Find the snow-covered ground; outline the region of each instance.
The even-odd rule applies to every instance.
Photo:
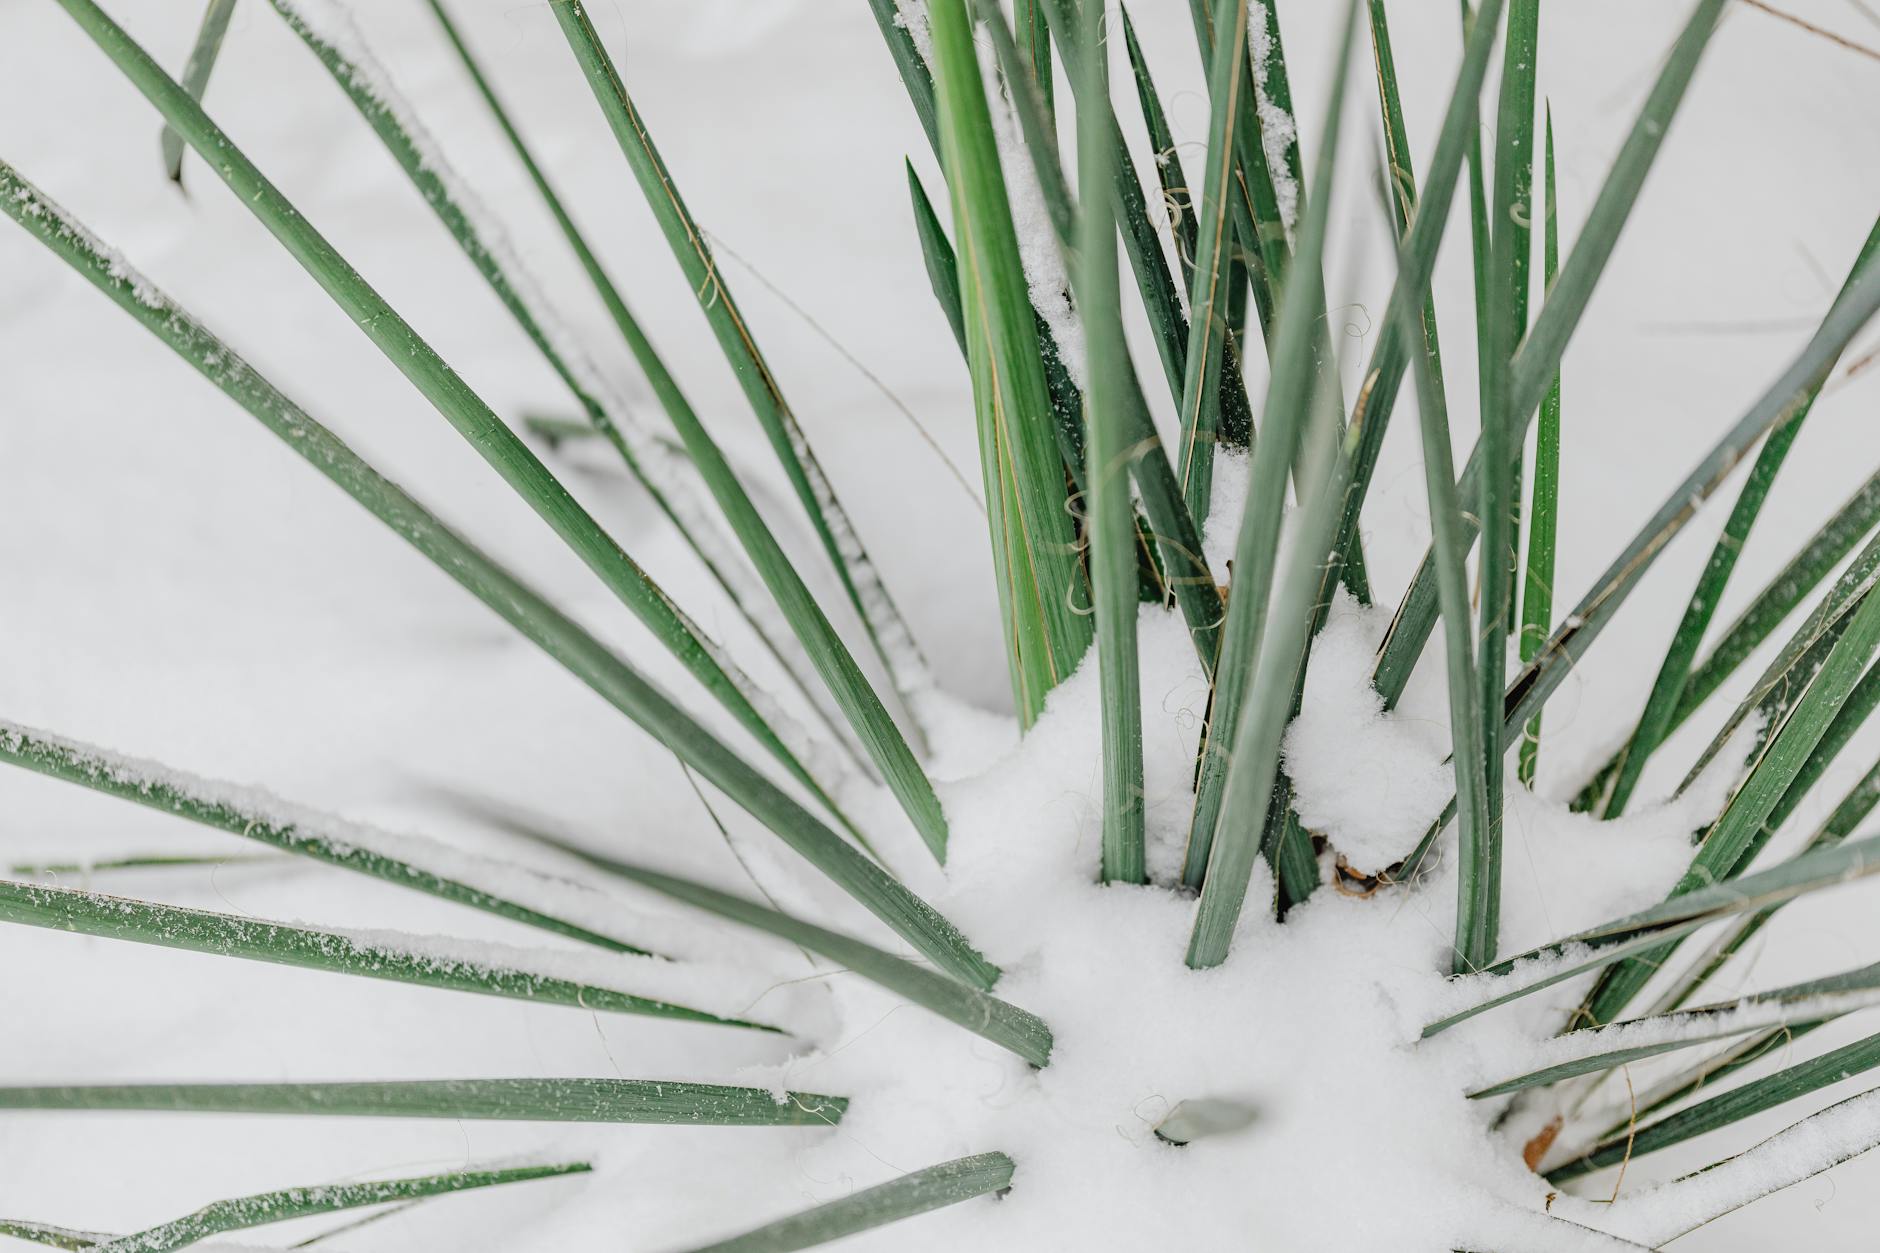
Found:
[[[851,798],[896,865],[1013,970],[1001,992],[1059,1027],[1058,1062],[1038,1080],[996,1049],[834,975],[806,994],[794,952],[752,945],[779,986],[749,1009],[796,1014],[817,1044],[453,994],[28,930],[0,930],[0,1083],[554,1075],[690,1078],[870,1094],[836,1132],[84,1114],[0,1115],[0,1215],[127,1232],[225,1195],[536,1152],[596,1156],[599,1174],[440,1201],[334,1241],[341,1249],[673,1249],[966,1151],[1012,1151],[1025,1183],[998,1207],[983,1201],[854,1241],[875,1248],[1392,1248],[1542,1191],[1454,1092],[1496,1059],[1493,1031],[1413,1061],[1390,1043],[1440,999],[1445,898],[1322,899],[1203,986],[1177,972],[1190,907],[1148,892],[1124,904],[1087,890],[1099,800],[1094,675],[1078,675],[1017,752],[982,517],[898,405],[977,483],[967,379],[921,270],[900,158],[940,183],[862,0],[620,0],[593,13],[819,453],[956,708],[945,718],[933,769],[956,826],[955,874],[941,883],[883,795]],[[23,234],[0,228],[0,583],[0,715],[384,825],[565,870],[468,813],[477,806],[748,891],[747,871],[819,916],[864,925],[725,803],[736,859],[671,758],[452,586]],[[1880,207],[1880,63],[1737,4],[1716,37],[1566,365],[1559,604],[1568,604],[1806,338]],[[50,0],[0,1],[0,151],[392,476],[682,692],[684,677],[191,156],[184,196],[161,177],[155,115]],[[501,413],[570,412],[568,399],[313,59],[263,3],[241,4],[206,104],[262,167]],[[1649,810],[1610,829],[1563,817],[1557,803],[1629,725],[1723,511],[1704,513],[1549,708],[1538,800],[1511,809],[1506,949],[1540,942],[1650,900],[1680,869],[1680,813]],[[831,592],[759,434],[544,6],[461,0],[454,9],[659,346],[825,593]],[[356,5],[378,53],[623,388],[645,390],[419,0]],[[1556,127],[1567,247],[1687,5],[1582,0],[1546,9],[1540,75]],[[1378,726],[1349,681],[1379,621],[1343,615],[1313,686],[1329,720],[1313,729],[1373,766],[1323,778],[1314,823],[1362,841],[1440,791],[1441,675],[1427,663],[1395,721]],[[113,875],[101,888],[241,914],[516,941],[515,928],[322,866],[282,863]],[[1880,461],[1873,372],[1834,384],[1799,439],[1721,612],[1724,621]],[[0,772],[0,864],[247,849],[236,841],[17,771]],[[1679,1249],[1871,1249],[1880,1161],[1844,1166],[1681,1241]],[[615,462],[593,447],[554,462],[587,504],[703,625],[769,678],[733,615]],[[1781,915],[1741,979],[1753,991],[1880,957],[1874,890],[1852,887]],[[1368,181],[1373,110],[1361,94],[1329,277],[1355,370],[1382,306],[1388,254]],[[1172,837],[1204,691],[1176,630],[1151,621],[1144,634],[1152,828]],[[1428,541],[1412,423],[1401,419],[1387,444],[1364,534],[1376,584],[1394,598]],[[1398,0],[1391,12],[1410,125],[1422,159],[1458,53],[1453,4]],[[1239,1085],[1265,1114],[1247,1156],[1173,1158],[1143,1141],[1167,1102]],[[1181,139],[1199,143],[1207,124],[1184,0],[1142,0],[1132,7]],[[1314,150],[1336,8],[1290,0],[1283,15],[1307,152]],[[1470,284],[1457,223],[1437,283],[1455,399],[1469,396]],[[1626,1193],[1749,1144],[1801,1115],[1794,1107],[1633,1166]],[[118,0],[113,13],[172,68],[186,56],[198,5]],[[1880,736],[1870,727],[1795,818],[1806,831],[1872,761]],[[1793,11],[1872,44],[1880,25],[1857,0],[1794,0]],[[1701,742],[1686,735],[1662,752],[1640,798],[1666,793]],[[1836,1043],[1876,1029],[1859,1015],[1815,1036]],[[1872,1083],[1859,1078],[1809,1098],[1818,1108]],[[285,1227],[247,1239],[281,1246],[314,1230]],[[1375,981],[1381,951],[1403,977]],[[1246,1045],[1223,1074],[1223,1039]]]

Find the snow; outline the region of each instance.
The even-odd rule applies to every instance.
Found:
[[[1297,812],[1308,829],[1325,837],[1353,871],[1372,876],[1407,856],[1454,795],[1454,772],[1448,761],[1447,727],[1386,711],[1369,678],[1378,645],[1389,624],[1390,611],[1384,607],[1359,608],[1341,587],[1328,622],[1316,645],[1301,713],[1286,733],[1285,758],[1295,787]]]
[[[1234,553],[1248,495],[1251,459],[1246,451],[1223,444],[1216,446],[1210,510],[1203,532],[1203,552],[1208,570],[1215,572],[1216,579],[1225,579]]]
[[[722,839],[673,760],[427,570],[19,232],[2,229],[0,489],[9,501],[0,715],[188,768],[198,786],[329,838],[398,855],[683,960],[616,959],[375,880],[295,858],[194,870],[98,871],[97,890],[318,927],[459,959],[520,961],[790,1025],[791,1037],[568,1010],[24,929],[0,931],[0,1082],[661,1075],[852,1094],[852,1113],[830,1132],[36,1114],[0,1117],[0,1214],[117,1232],[144,1229],[218,1197],[529,1154],[596,1161],[595,1176],[431,1201],[337,1240],[348,1251],[682,1248],[963,1153],[1005,1150],[1019,1163],[1014,1190],[853,1239],[851,1249],[1450,1249],[1646,1248],[1753,1195],[1809,1176],[1877,1133],[1871,1097],[1708,1173],[1665,1184],[1859,1088],[1631,1165],[1614,1206],[1610,1171],[1553,1200],[1519,1153],[1554,1107],[1465,1094],[1592,1042],[1547,1043],[1585,986],[1576,979],[1417,1043],[1422,1025],[1481,988],[1445,980],[1455,881],[1444,844],[1424,880],[1362,898],[1324,890],[1280,927],[1251,907],[1229,963],[1204,974],[1180,966],[1194,904],[1169,890],[1094,886],[1100,796],[1095,661],[1062,686],[1022,742],[1007,711],[983,522],[926,452],[786,309],[753,294],[749,316],[934,672],[920,712],[955,841],[947,874],[931,866],[882,791],[853,779],[841,796],[902,875],[1007,969],[997,994],[1049,1021],[1057,1049],[1043,1072],[788,945],[711,925],[513,834],[520,825],[703,878],[885,944],[879,928],[714,795]],[[1722,30],[1568,360],[1560,601],[1595,574],[1801,331],[1665,330],[1691,320],[1817,316],[1880,194],[1859,119],[1880,105],[1870,65],[1741,7]],[[901,153],[937,174],[865,7],[786,2],[762,25],[740,0],[633,0],[592,10],[699,216],[871,365],[960,463],[976,455],[964,373],[930,301],[906,212]],[[0,150],[378,463],[663,682],[679,674],[306,282],[191,155],[186,199],[160,176],[153,117],[53,5],[0,11]],[[308,54],[264,6],[241,6],[206,103],[264,168],[505,415],[566,400]],[[1548,706],[1538,790],[1509,789],[1503,952],[1519,951],[1654,902],[1731,781],[1717,771],[1665,802],[1709,726],[1668,744],[1619,823],[1568,814],[1565,802],[1635,713],[1721,514],[1701,520]],[[570,201],[731,456],[829,606],[843,600],[641,204],[545,10],[462,0],[455,10]],[[1380,713],[1361,681],[1386,612],[1337,606],[1286,749],[1306,819],[1355,870],[1398,855],[1448,797],[1440,648],[1431,651],[1397,710]],[[635,375],[420,5],[371,5],[356,20],[494,222],[626,412]],[[1681,11],[1590,0],[1548,13],[1541,70],[1555,109],[1569,241]],[[131,852],[237,853],[254,845],[24,772],[0,770],[3,861],[98,861]],[[1151,874],[1166,886],[1179,866],[1206,690],[1181,625],[1153,606],[1141,618]],[[1795,450],[1721,609],[1726,619],[1875,462],[1860,378],[1829,395]],[[556,471],[750,675],[808,721],[738,616],[616,465],[569,457]],[[1725,1217],[1677,1249],[1869,1248],[1872,1160]],[[1784,912],[1732,973],[1749,993],[1873,960],[1873,888],[1856,885]],[[1412,409],[1387,441],[1364,535],[1375,583],[1388,601],[1427,542]],[[1131,6],[1182,143],[1205,134],[1206,105],[1181,0]],[[1412,133],[1422,153],[1455,56],[1454,20],[1391,8]],[[1459,447],[1471,436],[1467,249],[1445,249],[1438,288]],[[1312,101],[1337,15],[1298,3],[1283,9],[1295,90]],[[182,64],[199,5],[114,5],[166,65]],[[1171,1110],[1216,1101],[1253,1117],[1176,1149],[1153,1134]],[[1865,736],[1794,818],[1808,831],[1874,758]],[[1232,549],[1236,459],[1222,457],[1208,556],[1219,572]],[[239,1245],[280,1247],[324,1229],[317,1221],[241,1236]],[[1360,192],[1334,232],[1381,231]],[[1376,268],[1327,303],[1378,303]],[[253,778],[319,812],[208,780]],[[1872,1027],[1861,1015],[1816,1034],[1824,1047]],[[1845,5],[1795,0],[1815,20],[1847,24]],[[1348,187],[1363,188],[1370,147],[1351,143]],[[1720,158],[1752,145],[1759,178]],[[1642,1093],[1663,1068],[1631,1066]]]

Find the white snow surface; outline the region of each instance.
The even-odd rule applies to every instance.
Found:
[[[1679,1240],[1676,1250],[1870,1249],[1879,1162],[1840,1159],[1878,1134],[1872,1096],[1783,1134],[1799,1116],[1864,1092],[1871,1075],[1627,1169],[1592,1176],[1553,1201],[1520,1152],[1556,1106],[1466,1099],[1465,1092],[1565,1057],[1586,1041],[1548,1043],[1585,987],[1576,979],[1417,1043],[1422,1026],[1476,991],[1445,979],[1455,900],[1448,841],[1418,885],[1356,898],[1329,889],[1275,924],[1261,870],[1229,963],[1201,974],[1181,965],[1194,903],[1175,892],[1206,690],[1181,623],[1152,608],[1141,619],[1150,888],[1095,886],[1101,788],[1094,654],[1021,742],[1009,712],[983,521],[881,399],[786,308],[739,284],[756,333],[941,685],[919,698],[954,842],[942,875],[883,793],[856,779],[840,796],[895,869],[1007,970],[997,994],[1044,1017],[1056,1040],[1044,1071],[785,945],[710,924],[511,833],[524,826],[712,881],[893,948],[893,938],[716,794],[721,836],[671,757],[429,569],[22,233],[0,222],[0,483],[16,523],[1,531],[0,716],[161,761],[268,813],[437,867],[683,959],[623,959],[305,859],[91,875],[97,890],[316,926],[453,960],[503,960],[782,1023],[788,1037],[552,1007],[0,926],[0,1083],[568,1076],[689,1079],[846,1093],[855,1103],[833,1131],[98,1114],[0,1114],[0,1215],[124,1233],[242,1193],[532,1156],[595,1161],[597,1173],[430,1201],[334,1241],[343,1250],[680,1250],[956,1155],[1002,1149],[1018,1162],[1014,1190],[851,1239],[854,1250],[1639,1248],[1834,1166]],[[1880,202],[1866,119],[1880,112],[1880,74],[1857,55],[1738,5],[1723,24],[1566,363],[1560,612],[1807,335]],[[884,378],[960,465],[977,457],[964,371],[926,292],[900,158],[941,186],[867,6],[769,0],[630,0],[591,9],[694,212]],[[190,155],[185,197],[161,178],[154,115],[54,4],[0,6],[0,152],[340,434],[678,694],[696,691]],[[555,411],[568,399],[317,64],[266,5],[240,5],[206,102],[210,112],[501,414]],[[1502,952],[1516,952],[1653,903],[1732,783],[1721,770],[1667,804],[1706,727],[1673,739],[1620,823],[1568,814],[1565,801],[1631,723],[1723,511],[1697,521],[1547,708],[1538,788],[1509,788]],[[458,0],[455,12],[585,228],[840,625],[860,635],[544,7]],[[1339,603],[1285,747],[1303,818],[1353,870],[1376,870],[1409,848],[1448,797],[1441,649],[1432,649],[1398,709],[1382,713],[1362,680],[1389,611]],[[637,393],[632,366],[421,4],[355,5],[364,35],[544,291],[614,397]],[[1543,14],[1541,84],[1555,111],[1568,245],[1686,7],[1587,0]],[[16,770],[0,770],[0,863],[89,862],[132,853],[248,854],[253,844]],[[1803,431],[1718,616],[1727,620],[1876,463],[1872,373],[1833,386]],[[617,463],[586,451],[551,461],[581,499],[761,686],[791,700],[773,662]],[[1875,960],[1874,888],[1857,884],[1784,912],[1718,995],[1758,991]],[[1393,602],[1427,543],[1413,409],[1405,401],[1384,450],[1364,534],[1379,600]],[[1454,13],[1389,6],[1414,145],[1424,158],[1457,55]],[[1207,111],[1184,0],[1131,5],[1179,142],[1203,141]],[[1467,248],[1445,248],[1436,283],[1459,451],[1472,434]],[[1368,198],[1372,101],[1354,95],[1333,248],[1390,255]],[[1308,159],[1339,6],[1280,7]],[[169,0],[110,8],[167,67],[183,63],[201,6]],[[1152,1134],[1176,1103],[1208,1097],[1247,1104],[1248,1127],[1175,1149]],[[1806,835],[1880,750],[1872,727],[1846,751],[1782,840]],[[1668,1069],[1646,1061],[1578,1098],[1605,1121]],[[1206,550],[1225,577],[1240,483],[1225,460]],[[1857,39],[1877,37],[1844,2],[1792,0],[1796,12]],[[274,1226],[205,1248],[284,1248],[334,1222]],[[1327,302],[1381,308],[1389,276],[1376,265]],[[1800,1056],[1874,1030],[1859,1014],[1813,1035]],[[257,780],[317,812],[205,780]],[[1172,417],[1146,350],[1137,367],[1164,423]],[[1673,1181],[1767,1139],[1728,1167]]]
[[[1378,645],[1390,621],[1388,607],[1359,608],[1341,587],[1331,618],[1317,641],[1301,713],[1286,733],[1285,759],[1296,790],[1295,809],[1308,829],[1325,836],[1350,867],[1361,874],[1374,874],[1407,856],[1454,795],[1454,773],[1447,760],[1449,727],[1384,710],[1382,699],[1368,681]]]

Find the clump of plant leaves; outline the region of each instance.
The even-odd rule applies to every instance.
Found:
[[[1270,105],[1293,102],[1276,0],[1192,0],[1210,101],[1206,147],[1177,155],[1150,67],[1126,16],[1094,0],[1023,2],[1013,23],[989,0],[869,0],[894,66],[946,176],[937,197],[910,170],[918,245],[959,352],[964,354],[979,437],[990,547],[1014,708],[1026,726],[1093,647],[1100,674],[1103,771],[1100,853],[1088,873],[1105,881],[1145,882],[1139,604],[1181,613],[1211,690],[1181,885],[1198,893],[1187,954],[1194,968],[1220,965],[1247,908],[1283,911],[1321,889],[1279,746],[1339,582],[1368,597],[1361,541],[1365,502],[1384,436],[1407,380],[1416,398],[1433,546],[1403,597],[1377,662],[1376,685],[1393,704],[1440,617],[1457,801],[1395,879],[1411,878],[1452,821],[1459,869],[1453,969],[1481,994],[1430,1034],[1577,974],[1598,970],[1569,1059],[1469,1094],[1484,1100],[1560,1092],[1632,1061],[1733,1033],[1744,1036],[1648,1106],[1651,1121],[1629,1128],[1585,1128],[1562,1179],[1714,1131],[1880,1062],[1871,1038],[1690,1104],[1703,1085],[1845,1010],[1817,999],[1880,987],[1872,966],[1759,997],[1754,1029],[1703,1034],[1723,1011],[1682,1007],[1778,908],[1880,866],[1880,851],[1848,837],[1879,795],[1869,773],[1799,854],[1761,865],[1758,856],[1880,699],[1880,540],[1843,571],[1742,703],[1721,725],[1707,760],[1752,713],[1762,716],[1736,785],[1665,903],[1512,959],[1499,950],[1504,764],[1519,747],[1519,778],[1531,784],[1541,745],[1543,706],[1697,510],[1754,450],[1756,458],[1625,746],[1584,786],[1579,806],[1616,818],[1645,785],[1645,769],[1716,690],[1880,519],[1871,483],[1798,553],[1702,660],[1698,657],[1737,557],[1843,350],[1880,307],[1879,228],[1857,248],[1845,286],[1789,368],[1755,398],[1567,615],[1555,598],[1562,362],[1726,5],[1697,0],[1562,259],[1551,111],[1537,128],[1541,0],[1465,2],[1463,54],[1424,170],[1415,169],[1383,0],[1348,6],[1342,52],[1368,35],[1397,265],[1362,387],[1347,407],[1327,354],[1324,277],[1349,54],[1336,59],[1314,162],[1294,139],[1274,156],[1255,80]],[[231,0],[211,0],[179,82],[92,0],[57,0],[162,121],[162,152],[172,179],[190,149],[725,712],[758,753],[719,737],[617,654],[432,515],[22,176],[0,162],[0,208],[342,490],[884,923],[927,963],[913,962],[764,904],[630,863],[593,864],[727,924],[769,932],[839,964],[1040,1067],[1049,1066],[1053,1034],[1038,1015],[992,994],[999,969],[869,851],[812,768],[809,733],[762,692],[203,110]],[[942,860],[947,818],[925,772],[920,697],[932,683],[855,529],[654,141],[648,119],[580,2],[551,6],[579,72],[650,206],[891,689],[878,691],[787,556],[502,103],[446,0],[430,0],[441,36],[470,76],[656,395],[677,441],[630,426],[361,45],[270,0],[375,132],[497,300],[616,448],[808,698],[832,747],[865,760]],[[655,1081],[487,1079],[0,1088],[0,1107],[827,1127],[843,1116],[844,1096]],[[452,990],[769,1031],[760,1023],[585,984],[538,968],[49,885],[0,881],[0,920]],[[60,737],[0,726],[0,760],[622,955],[644,950],[502,867],[375,850],[308,810],[272,809]],[[177,1249],[215,1234],[317,1212],[556,1178],[588,1169],[584,1162],[492,1168],[224,1200],[123,1237],[0,1220],[0,1231],[70,1249]],[[930,1166],[707,1248],[800,1249],[1022,1184],[1022,1162],[997,1150]],[[1431,280],[1453,204],[1466,178],[1482,437],[1457,475]],[[1034,187],[1043,200],[1082,343],[1065,338],[1063,310],[1037,308],[1013,198]],[[1202,552],[1217,442],[1251,447],[1231,570],[1212,570]],[[1640,1020],[1671,1042],[1621,1046],[1610,1025],[1700,928],[1727,922],[1725,936]],[[1105,42],[1124,30],[1131,92],[1158,149],[1150,188],[1119,123]],[[1123,335],[1144,317],[1158,358],[1145,385]],[[1145,386],[1168,389],[1180,440],[1158,439]],[[1249,397],[1241,361],[1251,352],[1269,364],[1264,396]],[[1248,900],[1256,863],[1275,869],[1273,902]],[[1531,494],[1523,501],[1528,426],[1539,413]],[[1187,212],[1166,225],[1154,199],[1187,197]],[[1075,179],[1059,161],[1058,130],[1074,135]],[[809,796],[811,806],[769,778],[769,764]]]

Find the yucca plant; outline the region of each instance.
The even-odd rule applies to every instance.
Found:
[[[785,1128],[803,1184],[754,1181],[747,1213],[663,1204],[691,1250],[799,1250],[878,1230],[879,1247],[1633,1249],[1655,1247],[1880,1143],[1880,1088],[1818,1111],[1750,1146],[1739,1124],[1880,1063],[1880,1035],[1814,1054],[1794,1041],[1880,1002],[1880,962],[1732,998],[1733,957],[1786,904],[1880,869],[1880,838],[1858,838],[1880,792],[1877,764],[1805,840],[1784,834],[1880,699],[1880,474],[1704,649],[1734,565],[1823,386],[1880,305],[1879,233],[1833,242],[1848,278],[1790,364],[1735,419],[1565,615],[1555,594],[1562,447],[1576,438],[1561,366],[1728,2],[1697,0],[1578,226],[1563,232],[1538,0],[1464,0],[1458,61],[1440,117],[1405,113],[1383,0],[1337,6],[1333,56],[1294,75],[1275,0],[1190,0],[1194,47],[1207,84],[1207,143],[1181,151],[1127,9],[1098,0],[869,0],[945,187],[908,168],[916,246],[966,373],[1017,748],[998,762],[937,683],[806,432],[634,95],[632,71],[576,0],[548,6],[593,102],[629,171],[788,485],[787,508],[763,508],[725,416],[696,408],[505,102],[504,64],[436,0],[429,13],[652,392],[639,402],[576,337],[336,0],[264,0],[325,71],[564,390],[578,421],[501,416],[224,131],[201,103],[235,4],[209,0],[187,68],[175,79],[94,0],[56,0],[115,72],[158,110],[170,177],[219,181],[666,652],[636,662],[375,468],[236,350],[13,167],[0,162],[0,206],[20,227],[410,545],[674,758],[706,801],[727,801],[796,856],[745,863],[764,900],[675,872],[653,837],[607,845],[461,792],[433,799],[502,840],[497,854],[369,826],[15,722],[0,723],[0,761],[265,845],[265,868],[318,860],[488,916],[455,938],[265,919],[98,891],[107,875],[203,875],[231,859],[163,848],[106,862],[10,857],[0,921],[369,979],[649,1019],[750,1041],[752,1074],[523,1075],[90,1083],[0,1087],[0,1111],[113,1111]],[[1502,920],[1510,814],[1570,805],[1533,794],[1548,702],[1670,544],[1756,454],[1636,720],[1606,765],[1566,786],[1582,841],[1605,819],[1660,850],[1688,838],[1688,867],[1673,881],[1622,857],[1583,884],[1572,933],[1512,956]],[[400,1224],[336,1226],[300,1243],[423,1234],[431,1198],[484,1189],[635,1188],[638,1162],[585,1151],[220,1198],[190,1196],[128,1235],[7,1190],[0,1234],[68,1249],[171,1250],[275,1222],[388,1205]],[[569,483],[556,443],[589,431],[612,449],[742,623],[768,689],[619,543]],[[1374,106],[1394,263],[1370,348],[1348,390],[1327,293],[1336,207],[1363,193],[1334,176]],[[1360,538],[1388,425],[1401,400],[1413,403],[1432,542],[1362,674],[1345,672],[1380,589]],[[1403,729],[1402,700],[1440,618],[1447,757],[1339,760],[1340,717],[1317,685],[1350,679],[1362,720]],[[1449,414],[1470,407],[1444,369],[1432,275],[1466,182],[1480,438],[1458,474]],[[1418,764],[1437,789],[1374,833],[1320,820],[1327,753],[1347,789]],[[1691,719],[1713,735],[1670,798],[1646,769]],[[1667,1179],[1650,1155],[1710,1132],[1706,1167]],[[1812,608],[1749,687],[1730,680],[1811,596]],[[1170,723],[1164,692],[1199,690],[1197,724]],[[641,1231],[592,1229],[595,1247],[650,1247]],[[646,677],[650,659],[687,679],[675,695]],[[566,1248],[566,1229],[504,1239]],[[1369,42],[1374,93],[1353,67]]]

